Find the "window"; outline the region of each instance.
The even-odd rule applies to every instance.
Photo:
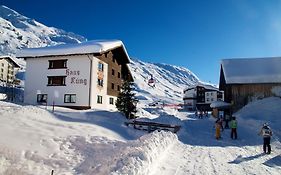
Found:
[[[109,102],[112,106],[114,104],[114,100],[111,96],[109,99]]]
[[[120,86],[118,84],[117,89],[119,92],[120,90]]]
[[[64,103],[76,103],[76,94],[65,94],[64,97]]]
[[[111,89],[114,89],[114,83],[111,83]]]
[[[102,96],[98,95],[97,98],[97,102],[98,104],[102,104]]]
[[[48,76],[48,86],[65,86],[65,77],[67,76]]]
[[[1,72],[4,72],[4,69],[1,68]]]
[[[112,57],[112,62],[115,63],[115,59],[116,58]]]
[[[37,94],[37,102],[40,103],[47,103],[47,94]]]
[[[119,71],[118,73],[118,78],[122,77],[121,76],[121,73]]]
[[[103,87],[103,79],[98,78],[98,83],[97,81],[98,85],[99,86]]]
[[[49,60],[49,69],[58,69],[67,68],[67,60]]]
[[[115,73],[115,70],[113,68],[112,70],[112,74],[114,77]]]
[[[99,71],[103,71],[104,70],[104,66],[103,63],[99,62],[98,65],[98,69]]]
[[[4,67],[4,63],[2,63],[2,67]]]

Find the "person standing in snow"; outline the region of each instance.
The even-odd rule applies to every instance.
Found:
[[[271,152],[271,147],[270,142],[272,134],[272,131],[269,126],[268,123],[264,123],[263,126],[260,131],[259,135],[262,135],[263,137],[263,149],[264,153],[270,154]],[[268,151],[266,153],[266,147]]]
[[[237,121],[235,116],[233,116],[231,122],[230,121],[231,133],[231,139],[237,139]]]
[[[215,137],[217,140],[221,138],[221,133],[222,125],[220,121],[220,119],[217,119],[216,123],[215,121],[215,130],[216,134],[215,132]]]
[[[230,115],[226,114],[225,117],[225,128],[228,129],[229,127]]]

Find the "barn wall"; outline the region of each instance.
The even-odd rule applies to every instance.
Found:
[[[281,83],[274,83],[270,84],[246,84],[228,85],[228,88],[226,88],[228,99],[230,99],[234,106],[234,111],[236,111],[244,106],[250,102],[255,100],[264,98],[267,97],[274,96],[276,95],[272,93],[272,89],[277,87],[281,87]],[[231,94],[228,93],[232,92],[231,93]]]

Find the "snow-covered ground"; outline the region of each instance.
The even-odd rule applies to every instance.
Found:
[[[238,140],[230,140],[230,130],[223,131],[221,140],[215,140],[214,135],[214,120],[211,116],[199,120],[192,113],[182,112],[169,108],[148,107],[139,109],[139,114],[146,114],[138,120],[151,120],[166,123],[178,124],[182,126],[181,130],[176,134],[168,132],[154,132],[149,134],[144,131],[135,130],[122,124],[127,120],[118,113],[92,110],[80,111],[56,107],[54,114],[51,107],[24,106],[0,101],[0,174],[50,174],[53,169],[55,175],[87,174],[149,174],[153,175],[160,174],[164,175],[179,174],[281,174],[281,165],[280,122],[277,118],[281,112],[281,98],[268,98],[249,104],[237,113],[238,123]],[[262,155],[262,139],[257,134],[263,121],[269,122],[275,135],[272,139],[272,155]]]

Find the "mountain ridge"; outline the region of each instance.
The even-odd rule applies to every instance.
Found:
[[[0,54],[10,55],[14,56],[17,51],[24,48],[29,48],[50,46],[60,44],[80,43],[88,40],[82,36],[76,34],[52,27],[48,27],[34,20],[22,15],[15,11],[3,5],[0,8],[0,32],[1,36],[0,47]],[[182,100],[182,95],[183,89],[189,86],[200,82],[199,78],[196,75],[186,68],[178,66],[166,64],[167,63],[149,63],[133,57],[129,66],[135,80],[137,96],[141,99],[152,101],[164,101],[170,103],[180,103]],[[151,77],[155,81],[153,88],[148,82]],[[24,61],[20,60],[20,65],[25,66]],[[144,93],[151,95],[145,97]]]

